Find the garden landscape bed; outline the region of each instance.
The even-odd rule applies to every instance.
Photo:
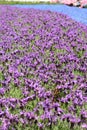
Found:
[[[38,9],[24,9],[15,7],[7,6],[0,6],[0,130],[62,130],[87,130],[87,68],[87,26],[84,25],[73,20],[69,17],[60,13],[48,11],[42,11]]]
[[[43,10],[49,10],[55,12],[59,12],[69,16],[70,17],[74,20],[86,25],[87,25],[87,9],[85,8],[81,8],[75,7],[71,6],[73,7],[69,6],[60,4],[54,4],[56,5],[50,4],[51,5],[47,4],[39,4],[33,5],[35,4],[25,5],[18,4],[14,5],[11,5],[19,8],[31,8]]]

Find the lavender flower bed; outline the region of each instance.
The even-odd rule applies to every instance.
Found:
[[[63,128],[63,124],[60,128],[60,121],[69,125],[66,126],[67,130],[78,129],[78,130],[87,129],[87,73],[86,75],[87,69],[87,27],[80,24],[74,21],[65,15],[59,13],[48,11],[44,11],[33,9],[19,9],[15,7],[5,6],[0,6],[0,125],[0,130],[34,130],[38,129],[42,130],[47,128],[52,130],[65,129],[65,125]]]
[[[73,19],[86,25],[87,25],[87,8],[84,8],[72,7],[65,5],[13,5],[20,8],[32,8],[44,10],[49,10],[59,12],[65,14],[69,16]]]

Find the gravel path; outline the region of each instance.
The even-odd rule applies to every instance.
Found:
[[[74,7],[70,7],[66,5],[14,5],[17,7],[28,8],[32,8],[44,10],[49,10],[53,11],[60,12],[69,16],[73,19],[77,21],[87,25],[87,8],[82,8]]]

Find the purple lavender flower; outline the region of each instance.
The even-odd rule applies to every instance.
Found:
[[[7,6],[0,6],[0,116],[2,120],[2,125],[0,129],[2,130],[15,129],[17,123],[23,125],[23,129],[26,129],[26,125],[34,126],[33,125],[37,126],[41,129],[44,129],[46,126],[51,128],[53,124],[56,124],[58,120],[67,120],[71,125],[72,129],[76,124],[86,128],[87,118],[86,106],[87,102],[87,73],[86,75],[87,69],[87,51],[86,53],[87,47],[87,27],[73,20],[67,16],[60,13],[48,11],[44,11],[32,9],[20,9],[15,7]],[[56,98],[56,100],[53,99]]]

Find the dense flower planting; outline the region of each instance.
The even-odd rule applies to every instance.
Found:
[[[87,0],[53,0],[55,1],[50,0],[53,2],[57,3],[57,2],[69,5],[78,6],[82,7],[81,8],[86,6],[87,4]]]
[[[43,10],[48,10],[56,12],[59,12],[67,15],[72,18],[72,19],[87,25],[87,16],[86,18],[87,14],[87,9],[86,8],[84,9],[85,8],[72,7],[65,5],[49,5],[41,4],[39,5],[14,5],[15,7],[24,8],[31,8]]]
[[[67,16],[60,13],[53,12],[49,11],[44,11],[33,9],[19,9],[15,7],[5,6],[0,6],[0,130],[19,130],[18,127],[20,127],[20,130],[27,130],[26,127],[30,127],[32,128],[35,123],[35,130],[37,126],[40,130],[48,127],[51,129],[53,125],[55,125],[60,121],[67,121],[69,125],[70,130],[74,128],[77,124],[83,129],[87,129],[87,68],[87,26],[84,26],[79,23],[74,21]]]

